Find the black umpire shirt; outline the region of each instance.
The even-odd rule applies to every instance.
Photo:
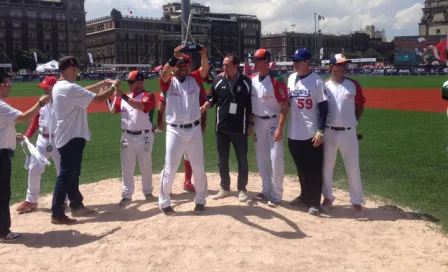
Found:
[[[238,74],[233,82],[226,77],[216,77],[213,82],[211,90],[207,98],[212,107],[216,104],[217,105],[216,114],[216,131],[224,133],[239,134],[247,134],[248,123],[249,121],[249,116],[252,112],[251,97],[251,80],[247,77],[239,73]]]

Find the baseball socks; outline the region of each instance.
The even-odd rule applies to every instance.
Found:
[[[184,160],[185,175],[184,186],[183,191],[186,193],[195,193],[195,188],[191,181],[192,177],[192,169],[189,161],[188,160]]]

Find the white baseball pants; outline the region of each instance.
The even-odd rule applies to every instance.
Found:
[[[142,180],[142,190],[144,195],[148,194],[152,194],[153,190],[152,179],[152,151],[154,139],[154,134],[150,131],[149,133],[138,135],[133,135],[123,132],[121,140],[121,156],[122,178],[123,187],[122,188],[122,197],[125,198],[132,199],[135,190],[134,177],[134,173],[137,161],[138,161]]]
[[[37,203],[39,198],[40,190],[41,176],[45,169],[45,165],[33,156],[31,156],[30,159],[28,173],[28,186],[26,198],[26,201],[33,203]],[[52,143],[50,143],[49,139],[44,138],[43,136],[39,134],[37,140],[36,144],[36,148],[46,159],[52,158],[56,169],[56,174],[59,175],[60,169],[60,155],[54,143],[54,138]],[[47,150],[47,146],[51,146],[52,151],[48,152]]]
[[[337,131],[327,128],[325,131],[325,135],[323,141],[324,156],[323,171],[323,196],[333,201],[335,198],[333,194],[333,171],[335,164],[338,150],[341,152],[342,158],[346,169],[349,191],[352,204],[362,205],[363,201],[363,194],[359,163],[359,146],[355,127],[350,130],[342,131]]]
[[[278,202],[282,201],[284,172],[284,151],[283,140],[276,142],[273,141],[273,137],[278,125],[279,118],[263,119],[256,117],[254,126],[256,138],[255,146],[257,165],[262,181],[262,194],[269,198],[271,201]]]
[[[207,190],[207,180],[205,172],[204,161],[203,138],[200,124],[192,128],[177,128],[167,125],[166,140],[166,152],[165,165],[161,175],[161,185],[159,197],[159,204],[160,208],[166,208],[171,205],[170,196],[172,189],[173,182],[181,160],[184,153],[188,154],[189,160],[192,168],[195,188],[196,190],[195,203],[204,205],[206,204]]]

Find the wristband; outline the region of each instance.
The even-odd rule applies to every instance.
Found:
[[[178,59],[173,56],[168,62],[169,66],[174,67],[175,67],[176,63],[177,65]]]
[[[126,95],[124,94],[123,93],[121,98],[125,101],[127,102],[129,99],[130,98]]]
[[[46,104],[42,101],[40,101],[38,102],[40,107],[44,107],[45,105]]]
[[[325,134],[321,131],[318,131],[316,134],[323,137],[324,135]]]

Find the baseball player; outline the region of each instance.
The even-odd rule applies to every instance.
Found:
[[[186,193],[195,193],[195,188],[192,182],[192,170],[190,162],[186,153],[184,155],[184,163],[185,175],[183,191]],[[163,91],[159,97],[158,112],[158,116],[157,120],[158,124],[158,128],[161,132],[165,130],[165,126],[163,118],[165,111],[165,95]],[[202,135],[204,135],[206,127],[206,121],[207,117],[206,112],[201,114],[201,125]],[[200,103],[202,106],[205,102],[205,96],[200,96]],[[201,70],[196,70],[192,72],[193,76],[198,76],[194,74],[199,74]],[[203,84],[201,84],[201,93],[205,93],[205,89],[203,88]],[[189,59],[189,55],[184,55],[185,58]],[[204,83],[208,78],[208,74],[207,77],[203,79]]]
[[[137,160],[138,161],[142,179],[142,188],[146,201],[150,201],[154,200],[153,194],[152,177],[152,151],[154,138],[151,121],[148,117],[149,112],[153,110],[155,106],[155,96],[144,90],[144,78],[143,74],[137,71],[133,71],[128,74],[127,80],[131,93],[126,95],[120,90],[115,91],[115,102],[111,112],[116,114],[121,112],[121,126],[123,133],[121,139],[121,156],[122,178],[123,185],[122,192],[122,198],[118,205],[121,207],[127,207],[131,202],[135,188],[133,176]]]
[[[54,140],[54,132],[56,128],[56,122],[52,103],[49,103],[40,109],[39,113],[34,117],[26,133],[26,138],[31,138],[38,129],[39,133],[36,144],[37,151],[47,159],[51,157],[53,159],[55,166],[57,175],[59,175],[60,169],[60,155],[55,147]],[[28,187],[26,199],[17,208],[19,214],[35,210],[38,206],[38,200],[40,189],[41,175],[43,174],[45,167],[36,157],[31,156],[28,171]],[[51,97],[53,87],[57,81],[57,77],[50,76],[45,78],[43,82],[37,87],[42,88],[44,94]],[[68,201],[68,197],[65,202],[67,207]]]
[[[303,204],[307,205],[309,209],[308,213],[312,215],[319,215],[319,211],[322,191],[322,178],[323,150],[322,143],[328,110],[328,105],[324,83],[321,77],[310,70],[311,52],[304,48],[300,48],[292,56],[296,73],[290,75],[288,81],[288,91],[290,99],[290,117],[288,121],[288,147],[295,163],[300,181],[301,189],[301,195],[289,203],[292,205]]]
[[[288,111],[288,104],[289,100],[286,84],[281,76],[276,74],[268,68],[271,56],[270,52],[265,49],[258,49],[252,58],[254,61],[255,69],[258,74],[251,75],[252,85],[251,97],[252,107],[252,112],[255,116],[254,128],[255,132],[255,143],[257,164],[262,180],[262,192],[255,196],[255,200],[268,201],[268,205],[272,207],[277,207],[282,200],[284,171],[284,159],[283,138],[284,128]]]
[[[200,51],[201,57],[201,67],[198,73],[190,73],[191,63],[190,58],[180,52],[184,47],[179,45],[174,51],[174,55],[164,66],[160,80],[161,89],[165,96],[165,113],[167,126],[166,133],[166,155],[164,168],[161,175],[161,187],[159,197],[159,205],[161,210],[167,215],[174,215],[174,211],[171,206],[170,196],[176,172],[183,154],[187,153],[189,157],[194,178],[196,194],[195,199],[196,205],[194,211],[196,213],[202,213],[206,204],[207,190],[207,180],[204,167],[204,161],[203,140],[201,130],[199,126],[201,117],[200,106],[200,97],[205,97],[204,91],[201,87],[204,78],[208,77],[209,67],[206,47]],[[174,77],[170,74],[174,70]]]
[[[346,66],[350,61],[342,54],[337,54],[330,59],[331,75],[331,79],[326,84],[328,95],[328,103],[329,113],[327,118],[326,131],[324,139],[323,190],[324,199],[321,207],[324,211],[328,212],[335,198],[333,195],[333,170],[335,165],[338,149],[341,153],[347,173],[349,192],[356,217],[362,217],[363,213],[362,209],[363,195],[359,163],[359,147],[356,132],[356,127],[364,109],[365,100],[362,89],[358,82],[346,77]]]

